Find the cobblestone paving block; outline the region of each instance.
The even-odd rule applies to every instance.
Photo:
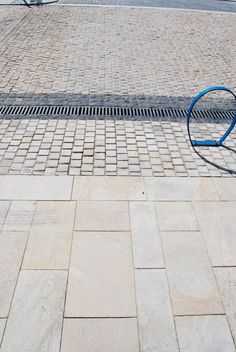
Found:
[[[193,177],[204,176],[217,176],[232,177],[229,173],[213,166],[202,159],[191,148],[188,140],[186,127],[184,122],[160,121],[89,120],[38,120],[26,119],[24,120],[0,120],[0,174],[47,175],[101,175],[164,176],[172,177],[177,176],[189,176]],[[236,170],[236,154],[226,148],[200,148],[199,150],[202,156],[224,168]],[[210,137],[217,133],[220,134],[225,126],[217,123],[213,124],[205,123],[198,127],[208,129]],[[234,131],[225,143],[233,148],[236,140],[236,134]],[[128,145],[129,135],[133,136],[134,144]],[[114,143],[110,144],[110,135],[115,136]],[[140,136],[142,136],[142,148],[138,146]],[[88,142],[88,138],[92,138],[95,142]],[[27,137],[30,131],[33,137]],[[50,135],[50,141],[44,142]],[[57,140],[58,136],[62,137],[61,141]],[[64,142],[67,137],[70,142]],[[148,144],[151,139],[152,145]],[[37,140],[40,134],[41,139]],[[12,137],[7,137],[12,133]]]
[[[146,8],[55,6],[34,7],[30,11],[26,8],[2,6],[0,18],[0,54],[1,58],[0,69],[0,104],[59,104],[111,106],[164,106],[168,107],[181,106],[185,109],[190,101],[190,97],[206,86],[224,84],[234,89],[236,88],[234,77],[235,65],[235,50],[231,38],[235,37],[236,27],[235,14],[192,11],[177,11],[173,9],[150,9]],[[129,143],[134,143],[132,132]]]

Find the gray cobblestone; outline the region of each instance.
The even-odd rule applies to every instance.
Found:
[[[125,121],[97,120],[81,121],[59,120],[53,121],[56,125],[64,126],[64,132],[75,136],[79,130],[81,134],[80,142],[81,146],[75,145],[79,142],[75,139],[71,140],[69,149],[65,149],[63,144],[55,146],[54,134],[51,142],[46,145],[47,149],[43,149],[42,145],[35,145],[35,139],[27,142],[28,148],[21,149],[25,135],[30,127],[33,137],[40,132],[43,138],[51,129],[51,120],[36,121],[26,120],[0,120],[0,174],[35,174],[60,175],[64,174],[77,175],[122,175],[163,176],[229,176],[228,174],[213,167],[200,158],[189,145],[185,122],[168,122],[168,128],[165,128],[159,121]],[[200,148],[203,156],[223,167],[236,169],[236,153],[223,148]],[[97,125],[104,130],[112,129],[113,136],[117,142],[111,145],[106,141],[111,137],[106,135],[98,148],[90,144],[91,149],[83,149],[86,137],[93,127],[94,138],[97,138]],[[137,132],[144,136],[143,141],[148,148],[138,148],[137,144],[120,147],[117,139],[122,127],[125,135],[130,134],[137,136]],[[222,133],[227,124],[220,124],[204,123],[194,127],[202,131],[207,131],[211,137]],[[235,149],[236,132],[234,131],[227,141],[227,145]],[[14,135],[8,140],[9,133],[14,129]],[[147,142],[151,137],[153,144],[149,146]]]
[[[235,14],[186,11],[178,11],[170,9],[107,7],[48,6],[29,9],[20,7],[10,7],[2,6],[0,17],[0,104],[53,104],[125,106],[168,106],[186,108],[192,95],[209,85],[226,85],[234,89],[236,88],[234,76],[235,66],[235,49],[230,39],[235,37],[236,31]],[[60,126],[56,123],[52,123],[44,140],[50,142],[51,133]],[[39,141],[43,138],[39,130],[36,136],[30,136]],[[61,138],[63,139],[64,125],[60,125]],[[112,133],[112,123],[106,133]],[[127,143],[135,143],[132,137]],[[88,135],[91,141],[93,141],[93,135]],[[44,124],[40,123],[43,130]]]

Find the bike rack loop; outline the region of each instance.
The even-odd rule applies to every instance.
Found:
[[[235,126],[236,124],[236,112],[235,114],[232,121],[230,125],[223,135],[218,141],[216,140],[192,140],[191,135],[190,126],[190,122],[192,111],[196,103],[205,95],[210,92],[215,91],[225,91],[231,93],[235,99],[236,101],[236,95],[229,89],[225,87],[221,86],[217,86],[215,87],[211,87],[204,90],[197,95],[192,101],[190,105],[189,109],[187,113],[187,129],[190,142],[192,146],[204,146],[213,147],[211,146],[218,147],[222,145],[222,144],[231,132]]]

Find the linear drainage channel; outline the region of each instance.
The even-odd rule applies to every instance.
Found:
[[[74,106],[15,106],[0,106],[0,118],[10,119],[35,118],[42,118],[49,119],[47,118],[75,119],[127,119],[141,120],[145,119],[152,120],[172,120],[176,121],[186,119],[187,110],[182,109],[160,108],[156,108],[152,107],[148,108],[122,107]],[[216,121],[233,119],[234,111],[210,110],[195,110],[193,113],[193,117],[200,121]]]

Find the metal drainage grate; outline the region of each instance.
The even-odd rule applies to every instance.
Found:
[[[187,110],[182,109],[160,108],[145,108],[123,107],[107,107],[85,106],[0,106],[0,117],[9,118],[20,118],[24,117],[35,118],[96,118],[104,119],[102,118],[135,119],[156,119],[160,118],[177,120],[186,118]],[[195,110],[192,115],[192,117],[205,120],[219,120],[232,119],[234,115],[234,111],[210,110]]]

